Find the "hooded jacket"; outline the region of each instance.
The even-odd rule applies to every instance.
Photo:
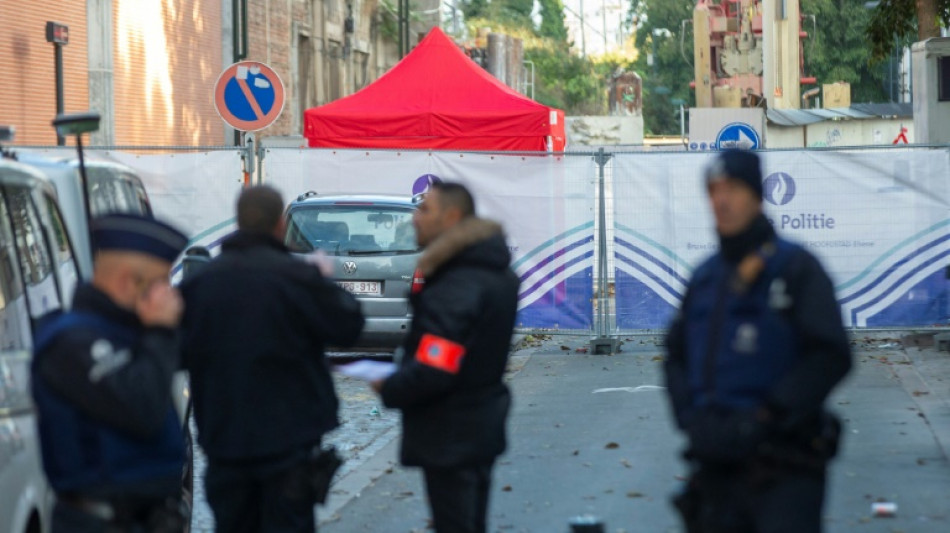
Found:
[[[424,289],[410,297],[413,313],[412,326],[403,347],[405,351],[398,370],[384,382],[381,392],[385,406],[402,409],[403,418],[402,463],[409,466],[448,467],[490,463],[506,449],[505,424],[510,406],[510,393],[503,381],[517,309],[519,279],[509,267],[510,256],[499,224],[470,217],[445,232],[428,247],[418,262],[425,278]]]

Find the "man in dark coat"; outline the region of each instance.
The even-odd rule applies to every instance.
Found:
[[[365,322],[356,299],[322,275],[318,267],[292,256],[281,240],[284,234],[283,203],[277,190],[263,186],[244,189],[237,202],[238,231],[223,242],[221,254],[181,286],[186,303],[183,345],[185,366],[189,370],[199,442],[209,459],[204,487],[219,531],[234,532],[277,531],[315,532],[313,494],[308,485],[308,456],[326,432],[338,426],[338,402],[323,349],[327,343],[344,347],[356,341]]]
[[[707,171],[706,182],[721,249],[694,271],[679,313],[670,329],[667,340],[666,381],[677,425],[688,435],[687,458],[695,468],[687,490],[676,501],[690,533],[816,533],[821,531],[826,465],[836,451],[840,424],[823,406],[833,388],[844,378],[851,366],[850,350],[832,283],[815,257],[799,246],[778,237],[762,210],[762,175],[758,156],[752,152],[732,150],[718,154]]]
[[[45,319],[37,332],[32,372],[32,388],[37,409],[44,470],[57,497],[52,520],[52,532],[146,531],[171,533],[183,529],[187,516],[179,509],[184,456],[182,424],[171,397],[172,376],[179,366],[179,346],[175,333],[182,311],[182,299],[169,282],[170,267],[188,240],[178,230],[155,220],[134,215],[109,215],[92,221],[91,230],[96,249],[92,282],[78,286],[71,311]]]
[[[386,406],[401,409],[403,417],[401,459],[404,466],[422,466],[435,529],[439,533],[485,533],[491,472],[494,461],[506,448],[505,426],[510,404],[510,393],[503,381],[517,309],[519,279],[509,267],[510,257],[500,225],[475,217],[474,200],[462,184],[435,183],[413,218],[418,243],[426,249],[418,264],[426,281],[421,291],[411,296],[413,318],[398,371],[385,380],[374,384]]]

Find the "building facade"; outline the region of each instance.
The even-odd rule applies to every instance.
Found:
[[[349,95],[378,78],[398,61],[396,1],[382,0],[92,0],[64,2],[60,0],[0,0],[0,13],[17,24],[0,25],[0,66],[7,75],[7,97],[0,100],[0,123],[17,127],[17,144],[54,145],[57,137],[50,123],[57,111],[53,44],[46,42],[45,24],[51,20],[69,27],[69,43],[63,47],[64,112],[96,110],[103,116],[101,128],[90,140],[94,145],[204,146],[235,143],[235,133],[225,126],[214,107],[213,88],[220,73],[239,56],[271,65],[285,85],[285,106],[277,122],[260,132],[260,136],[301,135],[303,110]],[[412,4],[408,17],[412,45],[441,19],[439,0],[426,0]]]

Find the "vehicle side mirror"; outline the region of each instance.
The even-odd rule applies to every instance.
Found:
[[[209,250],[203,246],[194,246],[185,250],[182,260],[182,280],[185,281],[195,276],[209,264],[211,260],[211,255]]]

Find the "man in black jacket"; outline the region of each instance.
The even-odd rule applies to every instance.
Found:
[[[426,250],[418,263],[426,281],[421,291],[411,296],[413,318],[398,371],[384,381],[374,383],[386,406],[403,410],[402,461],[405,466],[422,466],[435,529],[439,533],[485,533],[492,465],[506,447],[505,426],[510,404],[510,393],[503,381],[517,309],[519,279],[509,267],[510,257],[500,225],[475,217],[474,201],[466,188],[456,183],[435,183],[413,218],[418,242]]]
[[[357,300],[322,275],[319,268],[291,255],[281,241],[284,231],[282,198],[274,189],[261,186],[243,190],[237,204],[238,231],[222,244],[222,254],[181,286],[187,307],[184,318],[184,361],[190,375],[199,442],[209,459],[204,487],[219,531],[236,532],[274,531],[315,532],[313,495],[308,487],[307,460],[312,449],[320,443],[323,434],[338,426],[338,402],[324,353],[325,344],[345,346],[356,341],[364,322]]]
[[[671,327],[667,340],[666,380],[676,422],[689,438],[686,456],[696,468],[685,492],[676,501],[690,533],[817,533],[821,530],[826,464],[836,451],[840,423],[824,409],[824,401],[851,368],[849,345],[831,281],[815,257],[801,247],[778,237],[762,210],[762,177],[757,154],[732,149],[717,156],[707,171],[706,182],[721,249],[694,271],[679,313]]]

